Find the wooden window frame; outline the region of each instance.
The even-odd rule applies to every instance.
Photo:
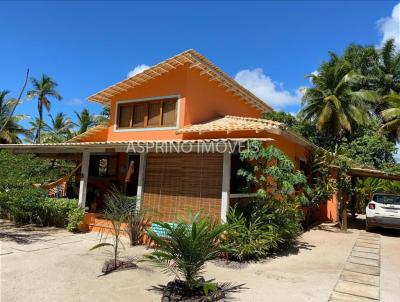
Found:
[[[117,111],[115,127],[116,130],[129,130],[158,128],[169,128],[177,126],[178,116],[179,97],[167,97],[165,98],[153,99],[153,100],[137,102],[133,101],[134,102],[129,102],[117,103]],[[167,126],[162,125],[163,121],[163,117],[164,103],[170,102],[174,101],[175,106],[174,111],[174,125],[165,125]],[[133,127],[133,118],[135,107],[135,105],[146,105],[146,107],[142,127]],[[158,125],[148,125],[149,115],[149,110],[150,104],[154,104],[156,103],[160,103],[159,120]],[[120,127],[121,109],[124,107],[130,107],[130,114],[129,127]]]

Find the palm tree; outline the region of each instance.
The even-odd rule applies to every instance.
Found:
[[[382,48],[378,51],[379,55],[378,67],[375,73],[369,78],[372,83],[372,89],[376,90],[381,97],[376,105],[375,112],[378,114],[389,107],[388,98],[383,97],[389,94],[393,91],[400,94],[400,52],[396,50],[395,40],[391,39],[386,41]]]
[[[81,134],[87,131],[87,129],[92,127],[96,125],[96,117],[94,114],[90,114],[89,110],[85,108],[86,109],[83,109],[81,113],[75,112],[75,114],[78,120],[77,125],[79,128],[77,132],[77,134]]]
[[[388,95],[383,98],[385,102],[387,102],[391,107],[382,111],[381,113],[384,123],[381,129],[383,131],[397,134],[396,137],[399,138],[400,120],[400,94],[393,92],[392,93]]]
[[[95,124],[98,125],[108,125],[109,121],[110,113],[110,108],[108,107],[103,107],[102,112],[101,110],[100,114],[95,116]]]
[[[46,130],[50,128],[44,121],[40,121],[38,117],[33,120],[29,121],[30,128],[24,134],[25,137],[23,141],[26,143],[30,143],[32,144],[37,143],[37,138],[38,128]],[[42,134],[42,136],[43,140],[47,140],[46,136],[46,132]]]
[[[35,143],[41,143],[41,135],[43,116],[43,105],[49,113],[51,106],[51,102],[49,98],[50,96],[58,100],[62,99],[61,95],[54,89],[59,85],[55,81],[48,76],[43,74],[40,80],[33,78],[31,80],[33,86],[33,90],[28,91],[27,94],[28,99],[37,98],[38,102],[38,106],[39,120],[37,132],[35,135]]]
[[[71,119],[66,116],[63,112],[59,112],[54,118],[50,113],[49,116],[51,120],[51,125],[49,125],[47,131],[46,142],[63,142],[67,140],[72,137],[71,129],[75,126]]]
[[[368,105],[374,102],[377,96],[373,91],[359,88],[364,77],[354,71],[350,63],[343,58],[339,58],[335,53],[331,53],[331,59],[328,63],[323,63],[318,70],[318,74],[309,75],[313,84],[312,88],[305,89],[302,101],[304,108],[301,110],[300,115],[304,121],[315,122],[318,130],[322,133],[331,133],[335,135],[339,138],[346,133],[351,133],[356,126],[365,124],[369,116],[368,109]]]
[[[0,91],[0,125],[4,125],[4,129],[0,133],[0,143],[4,144],[7,143],[20,143],[21,139],[17,136],[25,133],[27,131],[18,123],[26,117],[22,115],[15,115],[9,116],[12,114],[12,110],[16,104],[17,100],[13,99],[5,99],[10,92],[6,90],[2,90],[4,91]]]

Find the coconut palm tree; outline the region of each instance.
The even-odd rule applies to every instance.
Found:
[[[103,107],[102,112],[101,110],[100,114],[95,116],[95,121],[96,125],[108,125],[109,121],[110,113],[110,108],[108,107]]]
[[[24,134],[27,131],[18,123],[26,117],[22,115],[15,115],[9,116],[12,114],[12,110],[18,101],[14,99],[7,99],[7,95],[8,95],[10,91],[4,90],[0,92],[0,125],[4,125],[4,129],[0,133],[0,143],[4,144],[7,143],[20,143],[21,141],[18,135]]]
[[[390,108],[383,110],[381,113],[384,123],[380,130],[391,133],[395,133],[397,134],[397,138],[399,138],[400,133],[399,128],[400,130],[400,94],[393,92],[392,93],[384,97],[384,101],[388,103],[390,107]]]
[[[39,80],[32,78],[31,82],[33,86],[33,89],[27,92],[27,98],[30,99],[37,98],[38,102],[37,104],[38,108],[39,120],[38,126],[39,126],[35,135],[35,143],[41,143],[41,134],[43,118],[43,108],[44,106],[49,113],[51,106],[51,102],[49,98],[50,97],[60,100],[62,99],[61,95],[55,90],[58,85],[54,80],[47,75],[43,74],[41,79]]]
[[[384,97],[392,92],[400,93],[400,52],[396,50],[395,40],[391,39],[386,41],[382,48],[378,50],[379,58],[377,67],[375,72],[368,78],[371,83],[372,89],[378,92],[380,96],[381,96],[376,104],[375,111],[378,115],[382,110],[389,108],[390,104],[388,103],[389,99]]]
[[[38,130],[39,128],[45,130],[49,129],[50,127],[44,121],[40,121],[38,117],[28,122],[30,126],[29,129],[24,133],[24,137],[23,142],[32,144],[37,143],[37,136]],[[46,136],[47,132],[41,133],[43,140],[47,140]]]
[[[89,110],[85,108],[86,109],[83,109],[81,113],[79,113],[75,111],[75,115],[76,115],[78,121],[76,124],[79,128],[76,134],[81,134],[87,131],[87,129],[88,129],[96,125],[96,117],[94,114],[90,114]]]
[[[340,58],[332,52],[330,62],[323,63],[316,74],[309,75],[314,87],[305,89],[302,100],[303,108],[300,113],[300,115],[304,121],[315,122],[318,130],[322,133],[331,133],[335,135],[339,138],[346,133],[351,133],[356,126],[365,124],[369,118],[368,105],[376,101],[377,95],[373,91],[360,88],[363,77],[354,70],[349,62],[343,58]]]
[[[71,129],[75,126],[71,119],[66,116],[63,112],[59,112],[54,118],[50,113],[49,115],[51,122],[51,124],[47,126],[48,128],[45,142],[63,142],[67,140],[72,137]]]

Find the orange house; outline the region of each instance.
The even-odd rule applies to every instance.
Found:
[[[170,221],[188,212],[201,210],[218,220],[225,221],[230,203],[235,200],[248,197],[251,192],[242,192],[235,173],[241,164],[236,153],[250,139],[262,140],[278,148],[291,158],[297,169],[306,169],[312,147],[311,143],[285,128],[282,123],[261,119],[262,113],[274,110],[194,50],[188,50],[164,61],[136,75],[113,85],[89,97],[91,101],[110,107],[110,120],[108,125],[95,127],[65,143],[52,144],[1,146],[19,152],[29,152],[62,158],[79,158],[82,164],[80,177],[76,178],[80,205],[88,207],[92,212],[97,212],[102,208],[104,195],[112,185],[137,198],[137,206],[152,211],[152,216],[165,221]],[[318,215],[320,219],[336,219],[336,207],[332,200]]]

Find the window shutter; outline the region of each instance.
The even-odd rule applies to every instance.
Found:
[[[151,103],[149,104],[148,115],[148,126],[160,126],[160,109],[161,103]]]
[[[135,128],[144,127],[144,118],[146,114],[147,104],[136,104],[135,103],[134,108],[132,123],[132,127]]]
[[[162,126],[175,126],[176,124],[176,100],[172,100],[170,101],[166,101],[163,103],[163,107]]]

